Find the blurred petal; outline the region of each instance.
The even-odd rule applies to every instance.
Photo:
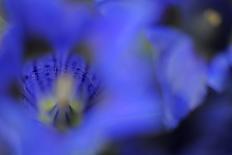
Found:
[[[26,124],[26,118],[22,110],[22,108],[10,99],[1,97],[0,100],[0,107],[1,105],[0,112],[0,137],[1,142],[2,140],[6,142],[9,146],[8,147],[10,148],[4,148],[7,149],[11,149],[9,150],[4,150],[11,153],[12,154],[21,155],[22,151],[21,144],[21,133],[24,129],[24,127]],[[0,151],[2,153],[1,151],[5,151],[3,150]]]
[[[137,36],[140,32],[144,30],[144,25],[149,19],[150,12],[149,3],[142,1],[135,1],[132,3],[124,1],[113,2],[113,1],[108,3],[102,4],[103,17],[99,21],[95,40],[95,50],[94,48],[95,62],[98,70],[104,83],[106,96],[100,104],[92,110],[90,114],[86,116],[86,120],[80,133],[73,138],[73,148],[80,146],[82,152],[89,154],[93,154],[91,148],[97,151],[111,138],[115,139],[136,134],[136,133],[157,132],[160,128],[161,124],[160,113],[160,105],[156,101],[150,91],[147,91],[147,86],[150,80],[149,77],[149,71],[144,67],[144,63],[140,59],[138,55],[140,48]],[[83,138],[78,139],[79,135]]]
[[[222,92],[226,86],[228,81],[230,70],[230,63],[228,58],[228,53],[223,53],[225,54],[220,54],[215,57],[211,62],[209,68],[209,77],[208,82],[210,87],[219,92]]]
[[[3,94],[4,89],[8,86],[9,86],[9,83],[12,82],[13,78],[14,78],[19,75],[21,67],[22,55],[22,40],[23,40],[22,36],[22,32],[20,28],[18,25],[9,25],[3,36],[2,41],[0,45],[0,70],[1,74],[0,79],[0,94]]]
[[[207,70],[205,62],[196,54],[193,44],[189,37],[175,30],[167,28],[161,28],[157,27],[159,28],[154,28],[149,35],[153,43],[155,50],[154,58],[156,66],[156,70],[157,77],[160,83],[162,92],[161,98],[163,97],[164,104],[164,108],[166,120],[166,125],[172,127],[177,126],[178,122],[183,119],[186,115],[198,106],[202,101],[206,93],[207,75]]]
[[[78,37],[80,36],[82,29],[90,19],[90,14],[88,9],[83,5],[70,6],[66,5],[60,1],[56,0],[36,0],[32,1],[28,0],[5,0],[6,9],[9,17],[9,20],[19,24],[29,36],[32,35],[38,36],[44,38],[48,40],[52,43],[55,48],[70,48],[69,46],[73,44]]]

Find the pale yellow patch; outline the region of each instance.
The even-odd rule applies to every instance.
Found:
[[[72,76],[68,74],[63,74],[59,76],[57,80],[55,91],[55,96],[57,103],[61,108],[67,106],[71,101],[73,97],[74,87],[73,89],[74,84],[74,80]]]
[[[42,123],[43,122],[47,124],[50,124],[52,122],[52,118],[48,115],[48,112],[55,106],[55,102],[51,99],[46,99],[48,100],[45,100],[40,103],[39,112],[39,119]]]
[[[222,19],[219,13],[216,11],[212,9],[209,9],[204,12],[204,16],[207,20],[212,26],[217,27],[221,25],[222,21]]]
[[[45,97],[40,103],[39,112],[40,110],[38,117],[40,121],[46,124],[52,124],[54,120],[54,115],[48,112],[50,112],[57,105],[56,110],[60,110],[60,115],[64,109],[65,112],[70,106],[74,113],[75,114],[71,116],[71,123],[72,125],[79,124],[81,120],[81,114],[82,110],[81,101],[74,97],[74,86],[75,86],[73,77],[71,75],[67,74],[62,74],[57,78],[53,94],[50,96]],[[61,123],[56,126],[59,130],[63,131],[64,130],[68,127]]]

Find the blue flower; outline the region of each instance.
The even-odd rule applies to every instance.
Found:
[[[50,1],[44,0],[38,0],[34,1],[26,0],[21,0],[17,1],[13,0],[5,0],[6,11],[8,15],[8,20],[18,24],[28,35],[36,35],[45,38],[51,42],[52,46],[59,48],[66,48],[74,44],[77,39],[79,39],[83,32],[83,27],[87,29],[89,25],[90,19],[92,18],[92,14],[87,5],[77,5],[73,6],[65,4],[64,2],[58,1],[48,0]]]
[[[20,145],[20,137],[19,133],[23,130],[23,125],[27,124],[26,123],[26,120],[24,116],[22,110],[21,112],[22,109],[23,108],[16,104],[10,99],[1,97],[1,102],[0,107],[1,105],[0,120],[1,123],[0,128],[0,146],[1,150],[0,153],[3,154],[19,154],[19,150],[21,150]]]
[[[18,108],[18,106],[6,107],[7,111],[13,108],[10,118],[6,113],[0,119],[6,117],[5,122],[15,122],[15,117],[19,116],[16,121],[16,130],[13,135],[18,135],[15,143],[15,136],[8,138],[18,154],[68,154],[72,153],[83,154],[95,154],[109,141],[139,134],[158,133],[167,128],[175,128],[183,118],[200,104],[206,94],[207,72],[204,61],[196,55],[192,41],[188,36],[172,29],[153,27],[150,32],[152,20],[158,21],[169,2],[135,0],[137,1],[109,1],[97,2],[95,8],[99,14],[93,14],[87,5],[80,3],[72,7],[63,1],[41,0],[30,1],[26,0],[5,0],[6,8],[8,14],[9,28],[3,39],[3,45],[1,49],[4,53],[0,58],[0,65],[3,75],[0,79],[4,84],[3,93],[13,81],[21,80],[17,83],[23,87],[23,101],[19,101],[23,107]],[[52,46],[51,52],[36,59],[22,61],[26,48],[23,44],[31,37],[40,37],[46,41]],[[85,59],[71,51],[75,45],[80,45],[82,41],[91,49],[90,55],[93,61],[89,64]],[[148,59],[143,56],[151,49],[152,58]],[[15,101],[3,101],[3,106],[10,104]],[[11,125],[1,128],[4,134]],[[152,48],[146,48],[145,42],[149,44]],[[154,7],[155,11],[156,17],[152,16]],[[3,94],[0,99],[5,99]],[[151,86],[155,82],[155,87]]]
[[[0,89],[0,93],[3,94],[7,86],[9,86],[9,83],[13,81],[15,79],[12,77],[17,77],[19,76],[19,72],[21,65],[22,55],[23,51],[22,46],[23,35],[21,29],[16,25],[10,23],[5,32],[3,35],[1,45],[0,54],[1,52],[0,61],[0,66],[1,74],[2,74],[0,78],[1,84]]]
[[[180,32],[174,29],[162,27],[155,27],[149,34],[151,40],[153,44],[154,50],[154,59],[155,73],[159,87],[158,91],[160,91],[161,97],[162,102],[164,110],[164,115],[165,123],[167,126],[172,128],[177,126],[180,121],[189,113],[194,109],[202,102],[207,91],[207,68],[206,64],[202,58],[198,55],[194,47],[193,41],[187,35]]]
[[[23,48],[18,48],[19,52],[16,51],[12,58],[17,58],[11,66],[18,75],[12,75],[16,80],[21,71],[23,81],[21,84],[25,90],[23,106],[28,114],[21,119],[27,122],[22,124],[23,130],[17,131],[20,141],[20,150],[16,150],[24,154],[57,154],[57,153],[64,154],[63,151],[77,151],[87,155],[89,150],[94,152],[107,141],[108,137],[117,137],[117,133],[121,134],[125,132],[130,133],[127,129],[128,125],[132,125],[136,128],[143,129],[138,121],[149,125],[154,123],[150,116],[157,115],[152,111],[157,108],[150,108],[141,104],[134,96],[141,93],[139,89],[143,87],[142,83],[137,85],[136,81],[143,81],[140,77],[127,82],[127,75],[137,74],[133,66],[137,61],[134,62],[133,54],[129,54],[124,61],[126,64],[129,59],[129,65],[132,64],[131,68],[129,67],[126,74],[122,71],[109,61],[107,62],[109,67],[104,71],[104,63],[99,66],[99,71],[105,81],[106,89],[110,92],[107,96],[113,95],[113,99],[108,97],[92,110],[88,110],[90,103],[90,98],[93,98],[97,90],[97,85],[90,69],[81,58],[71,55],[64,51],[68,51],[74,40],[63,37],[64,33],[66,35],[67,29],[66,25],[60,28],[58,23],[65,23],[66,18],[58,18],[61,10],[54,7],[56,2],[51,2],[37,1],[36,5],[28,1],[8,1],[10,20],[22,34],[22,38],[18,39],[15,44],[22,45],[29,35],[40,35],[49,40],[56,50],[50,55],[31,61],[26,64],[22,64]],[[137,12],[134,16],[135,11],[140,11],[139,2],[135,7],[129,8],[128,16],[120,25],[114,27],[117,32],[121,32],[118,39],[124,39],[123,37],[130,39],[134,31],[127,33],[122,31],[121,26],[126,26],[126,19],[132,17],[128,22],[133,29],[137,27],[146,15],[142,12]],[[65,137],[62,133],[58,133],[54,128],[63,131],[72,124],[77,124],[82,123],[77,127],[71,128]],[[142,94],[137,97],[140,100],[146,99],[147,104],[152,106],[152,101],[144,96],[142,89]],[[10,41],[4,43],[5,48],[5,52],[12,47],[6,44],[13,45]],[[45,13],[52,16],[46,17],[40,9],[44,8]],[[112,20],[108,21],[108,17],[103,21],[107,24],[111,24]],[[4,70],[8,71],[6,64],[9,62],[3,62]],[[121,57],[118,55],[115,60],[111,59],[114,64]],[[67,36],[72,38],[72,33],[77,31],[70,31]],[[113,70],[117,71],[110,76],[106,75]],[[125,87],[119,87],[115,84],[126,84]],[[55,43],[60,43],[64,38],[66,42],[60,45]],[[114,40],[108,45],[114,48]],[[79,123],[79,115],[85,117]],[[129,104],[122,110],[121,108],[124,104]],[[103,44],[102,47],[98,53],[105,49]],[[41,139],[34,143],[34,138]],[[36,18],[39,23],[33,23]],[[5,81],[9,74],[6,72]],[[50,18],[52,23],[47,24]],[[118,49],[119,54],[124,54]],[[13,30],[12,35],[17,34]],[[142,114],[148,111],[147,115]],[[142,117],[137,117],[140,113]],[[96,141],[91,142],[92,138]],[[124,47],[127,48],[127,42]],[[96,59],[97,63],[101,61]],[[10,39],[14,39],[11,35]],[[62,145],[65,147],[58,147]]]
[[[226,89],[227,82],[229,81],[230,73],[231,62],[230,57],[230,49],[229,49],[224,52],[215,56],[211,61],[209,67],[209,81],[208,79],[209,86],[218,92],[223,92],[224,89]]]

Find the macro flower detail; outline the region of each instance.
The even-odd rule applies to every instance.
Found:
[[[213,58],[209,66],[209,76],[208,83],[210,87],[219,92],[221,92],[226,88],[226,84],[229,80],[230,70],[231,65],[230,63],[230,59],[229,52],[224,52],[226,53],[216,55],[215,58]]]
[[[2,0],[0,4],[0,129],[0,154],[7,155],[73,155],[90,155],[113,154],[122,155],[133,154],[137,155],[150,154],[159,154],[163,155],[176,154],[180,155],[213,152],[206,150],[219,143],[208,143],[209,133],[213,133],[220,138],[213,138],[214,141],[223,138],[219,132],[228,130],[219,130],[212,122],[217,120],[222,128],[229,128],[226,123],[232,118],[229,114],[231,90],[230,80],[231,58],[231,46],[228,39],[231,34],[231,22],[227,21],[229,16],[231,4],[217,0],[207,1],[190,0],[186,1],[178,0],[35,0]],[[212,132],[208,132],[209,128],[212,128]],[[205,148],[204,144],[210,145]],[[199,148],[199,144],[204,146]]]
[[[96,96],[99,91],[99,81],[97,81],[96,76],[91,72],[91,68],[84,62],[82,58],[75,56],[69,56],[64,65],[58,65],[61,61],[54,55],[52,56],[46,56],[37,60],[28,63],[23,71],[23,85],[25,92],[25,104],[27,104],[29,108],[38,113],[38,115],[42,121],[53,124],[55,126],[59,126],[62,128],[71,125],[75,122],[79,122],[84,112],[90,108],[96,101]]]
[[[153,56],[154,66],[155,70],[156,82],[159,87],[158,89],[156,88],[160,95],[161,99],[161,104],[163,104],[164,114],[164,120],[165,124],[168,128],[172,128],[177,126],[181,120],[185,118],[187,114],[194,110],[204,99],[205,95],[207,91],[207,68],[206,64],[202,58],[197,54],[192,41],[188,36],[178,31],[178,30],[166,27],[157,27],[148,32],[148,37],[152,43],[153,51]]]

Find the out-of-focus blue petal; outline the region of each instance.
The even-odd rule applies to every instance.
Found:
[[[146,8],[147,4],[142,2],[141,3],[137,1],[132,4],[128,2],[124,1],[114,2],[111,3],[103,4],[103,8],[104,15],[100,25],[98,28],[102,35],[98,35],[98,38],[96,38],[96,50],[94,54],[96,54],[96,60],[102,68],[101,70],[106,78],[107,82],[114,84],[115,80],[125,82],[120,84],[120,86],[128,83],[132,83],[133,79],[137,78],[132,76],[130,77],[127,76],[127,72],[135,72],[140,69],[140,66],[136,64],[139,63],[139,59],[136,56],[136,49],[139,45],[135,47],[133,40],[136,40],[136,35],[140,33],[140,30],[144,28],[143,25],[148,19],[150,15],[149,7]],[[118,86],[112,86],[114,87],[119,88],[119,84]]]
[[[25,124],[27,123],[26,118],[26,116],[19,104],[18,104],[14,102],[10,99],[1,97],[0,100],[0,107],[1,105],[0,112],[0,140],[2,140],[6,142],[9,146],[9,148],[3,148],[5,149],[9,149],[11,150],[5,150],[10,152],[10,154],[22,155],[21,154],[22,149],[21,146],[22,146],[21,139],[21,134],[24,129]],[[3,150],[0,151],[2,153],[1,151],[5,151]]]
[[[108,123],[103,123],[107,131],[111,133],[109,136],[114,137],[120,137],[127,134],[134,134],[135,132],[151,130],[160,125],[161,123],[159,119],[161,114],[159,105],[153,97],[146,89],[147,83],[149,80],[149,74],[143,63],[139,57],[140,48],[138,35],[145,29],[144,24],[149,21],[151,12],[149,3],[140,1],[136,1],[132,3],[129,1],[109,1],[109,3],[102,3],[101,10],[103,15],[102,27],[99,27],[100,34],[97,39],[95,55],[96,55],[96,61],[99,66],[99,70],[101,73],[106,85],[107,93],[111,98],[104,102],[104,104],[107,108],[103,108],[106,113],[98,114],[103,118],[95,122],[106,122]],[[107,113],[111,115],[111,118],[107,117]],[[129,127],[133,125],[133,129]]]
[[[42,26],[44,26],[44,24],[54,24],[54,21],[58,20],[56,19],[58,18],[53,18],[60,15],[59,9],[58,2],[57,0],[51,1],[53,0],[44,1],[46,0],[40,0],[42,1],[37,0],[33,1],[25,0],[7,0],[4,2],[8,18],[8,19],[12,21],[16,21],[21,24],[25,24],[26,23],[30,25],[34,24],[33,26],[37,27],[41,25]],[[49,21],[50,18],[50,23]]]
[[[25,32],[30,35],[36,35],[51,41],[53,45],[57,48],[66,48],[73,44],[80,35],[83,30],[82,28],[87,26],[85,22],[89,21],[90,15],[89,10],[83,5],[79,5],[71,6],[65,5],[61,1],[55,0],[36,0],[32,1],[28,0],[6,0],[5,2],[9,19],[9,20],[13,21],[17,23],[24,28]]]
[[[224,88],[225,88],[228,81],[229,76],[230,72],[230,65],[228,53],[223,53],[223,54],[216,55],[211,62],[210,61],[209,68],[208,83],[210,87],[219,92],[222,92]]]
[[[45,155],[63,155],[67,153],[66,151],[65,144],[67,141],[67,135],[64,133],[58,132],[54,129],[47,126],[46,126],[40,122],[31,119],[28,122],[25,126],[23,132],[21,133],[22,153],[22,154],[26,154]]]
[[[150,3],[148,7],[152,7],[152,10],[150,10],[152,15],[151,18],[153,24],[159,22],[164,14],[165,9],[169,6],[172,5],[178,4],[179,2],[179,0],[151,0],[146,2]],[[121,0],[117,1],[111,0],[95,0],[101,11],[104,13],[104,5],[107,5],[115,3],[119,3],[123,4],[127,3],[132,6],[134,5],[134,1],[128,0]],[[105,6],[108,7],[110,6]]]
[[[135,98],[133,99],[122,99],[114,98],[107,101],[99,105],[84,118],[83,123],[79,128],[73,131],[72,137],[68,146],[69,150],[76,153],[89,155],[96,154],[99,150],[104,147],[106,143],[113,139],[119,139],[139,134],[143,134],[149,132],[153,133],[161,131],[160,111],[157,109],[155,109],[154,102],[156,100],[147,101],[149,100],[141,100],[141,98]],[[143,106],[140,105],[143,104]]]
[[[149,81],[149,72],[145,68],[143,62],[139,57],[140,47],[138,42],[139,40],[138,36],[145,28],[144,24],[150,20],[151,8],[149,4],[151,3],[137,0],[133,4],[126,1],[114,2],[106,4],[104,12],[105,14],[105,26],[112,28],[110,29],[103,29],[103,26],[101,32],[106,33],[111,35],[102,36],[101,41],[98,45],[95,52],[100,69],[99,71],[102,73],[108,92],[112,97],[112,101],[108,101],[112,106],[115,111],[115,118],[120,116],[126,114],[126,110],[130,115],[130,110],[134,111],[133,112],[133,116],[137,114],[137,119],[141,119],[148,109],[147,107],[153,106],[154,113],[150,113],[151,110],[147,111],[147,115],[151,114],[151,118],[154,114],[154,120],[156,120],[157,113],[156,109],[158,108],[156,104],[151,104],[151,95],[146,92],[147,87],[147,83],[145,83]],[[125,111],[116,110],[125,104]],[[131,119],[132,123],[135,119]],[[143,120],[146,122],[146,119]]]
[[[175,127],[179,121],[183,119],[187,114],[201,103],[206,93],[207,77],[207,70],[206,65],[202,59],[196,54],[192,41],[189,37],[175,30],[168,28],[154,28],[149,35],[153,43],[155,50],[154,58],[157,77],[159,81],[161,89],[161,98],[163,98],[164,103],[164,109],[167,121],[165,125]]]
[[[147,88],[150,78],[148,75],[150,75],[149,71],[144,66],[144,62],[140,60],[139,56],[140,48],[138,35],[145,29],[144,24],[150,20],[150,16],[151,10],[147,2],[141,1],[133,1],[133,3],[125,1],[113,1],[102,5],[103,16],[99,21],[95,38],[94,50],[95,62],[101,78],[103,79],[105,88],[105,99],[100,103],[87,115],[79,134],[74,136],[73,142],[72,144],[73,150],[79,151],[88,154],[94,153],[89,149],[92,148],[96,150],[111,138],[120,138],[137,133],[156,132],[161,128],[161,114],[160,105],[151,92]],[[81,140],[77,138],[81,136]],[[79,150],[78,148],[83,148]]]
[[[4,90],[9,84],[11,81],[12,83],[13,78],[19,75],[21,67],[22,56],[23,50],[22,45],[23,37],[22,32],[19,26],[17,25],[9,25],[3,35],[3,37],[0,46],[0,74],[1,72],[0,81],[0,94],[2,94]]]

